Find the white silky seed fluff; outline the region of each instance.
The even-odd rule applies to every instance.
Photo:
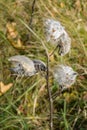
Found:
[[[57,65],[59,66],[55,67],[54,72],[53,72],[55,80],[58,82],[59,86],[62,86],[63,89],[70,87],[71,85],[75,83],[76,78],[77,74],[78,73],[74,71],[71,67],[64,65]]]
[[[7,60],[13,63],[15,69],[17,69],[18,66],[16,65],[20,64],[23,69],[24,73],[24,75],[29,76],[30,76],[34,75],[36,71],[34,65],[33,61],[27,57],[22,55],[23,56],[19,55],[15,55],[17,56],[13,56]],[[19,68],[19,70],[20,70],[20,69]]]
[[[44,25],[45,27],[46,38],[47,42],[50,42],[55,45],[60,45],[60,55],[63,56],[69,52],[70,51],[71,43],[71,39],[67,33],[64,28],[60,23],[59,21],[56,21],[52,19],[45,19]],[[62,42],[62,45],[59,44],[61,44]],[[61,40],[61,43],[60,42]]]
[[[7,60],[11,62],[13,66],[10,70],[11,70],[17,74],[21,76],[23,75],[26,76],[30,76],[34,75],[39,72],[44,71],[45,73],[46,69],[46,65],[43,61],[36,59],[32,60],[29,58],[25,56],[21,55],[15,55],[17,56],[13,56]]]

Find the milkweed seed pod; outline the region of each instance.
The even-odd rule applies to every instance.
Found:
[[[47,69],[46,64],[40,60],[34,59],[33,61],[35,68],[37,72],[40,71],[46,71]]]
[[[75,83],[76,78],[77,74],[78,73],[74,71],[71,67],[64,65],[57,65],[59,66],[55,67],[54,72],[54,77],[55,79],[58,83],[60,88],[63,90],[70,87],[71,85]]]
[[[12,57],[8,59],[12,64],[13,66],[10,70],[17,74],[21,76],[23,75],[24,76],[32,76],[39,72],[40,70],[41,72],[43,67],[44,68],[44,72],[46,67],[45,63],[41,62],[43,61],[37,60],[35,60],[35,61],[28,58],[29,57],[18,55],[15,56],[12,56]],[[39,64],[38,62],[39,61]]]
[[[56,21],[52,19],[46,19],[44,22],[45,30],[46,38],[47,42],[50,42],[55,45],[58,45],[59,49],[59,55],[63,56],[69,52],[70,51],[71,43],[71,39],[67,33],[64,28],[60,23],[59,21]]]

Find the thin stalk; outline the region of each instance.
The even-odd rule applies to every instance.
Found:
[[[60,38],[65,34],[63,33],[59,36],[56,47],[54,49],[50,55],[49,54],[50,58],[58,48],[59,46],[59,42],[61,42],[61,39]]]
[[[42,39],[28,26],[22,19],[19,19],[22,24],[25,25],[28,30],[39,40],[40,40],[41,43],[45,51],[47,60],[47,69],[46,78],[46,82],[47,86],[46,84],[48,93],[49,98],[50,108],[50,130],[53,130],[53,102],[51,92],[51,90],[49,86],[49,56],[47,48],[44,43]]]
[[[36,0],[33,0],[32,6],[31,17],[29,23],[30,28],[31,27],[33,19],[33,15],[35,8],[35,4]]]
[[[54,49],[49,56],[51,57],[58,48],[59,45],[57,45]]]
[[[49,97],[50,107],[50,130],[53,130],[53,102],[51,92],[51,90],[49,86],[49,56],[47,54],[47,70],[46,79],[47,89]]]

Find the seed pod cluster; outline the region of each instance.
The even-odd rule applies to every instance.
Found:
[[[62,56],[63,56],[69,52],[71,47],[71,39],[68,34],[65,30],[65,28],[61,25],[59,21],[56,21],[52,19],[46,19],[44,22],[46,38],[47,42],[51,42],[53,45],[58,47],[59,49],[59,55]],[[17,56],[12,56],[12,57],[8,59],[12,64],[13,66],[10,70],[14,72],[18,75],[23,76],[21,75],[28,76],[32,76],[38,73],[38,72],[45,71],[46,73],[47,68],[45,63],[43,61],[36,59],[31,60],[31,59],[25,56],[21,55],[15,55]],[[77,74],[72,68],[66,65],[58,65],[58,66],[54,68],[54,70],[53,74],[55,79],[58,83],[60,87],[61,89],[62,87],[62,90],[69,87],[73,84],[74,84]]]

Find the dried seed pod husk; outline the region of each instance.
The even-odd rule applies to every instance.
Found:
[[[21,76],[23,75],[26,76],[31,76],[35,74],[36,72],[33,61],[27,57],[22,55],[15,55],[17,56],[13,56],[8,59],[12,64],[13,65],[13,69],[12,67],[11,70]]]
[[[47,69],[46,65],[43,61],[35,59],[33,60],[35,68],[37,71],[46,71]]]
[[[35,59],[36,60],[31,60],[31,59],[23,55],[15,55],[17,56],[13,56],[8,59],[12,64],[13,66],[14,67],[10,68],[10,70],[19,75],[22,76],[22,75],[27,76],[32,76],[39,72],[40,71],[45,71],[46,67],[45,63],[39,60]]]

